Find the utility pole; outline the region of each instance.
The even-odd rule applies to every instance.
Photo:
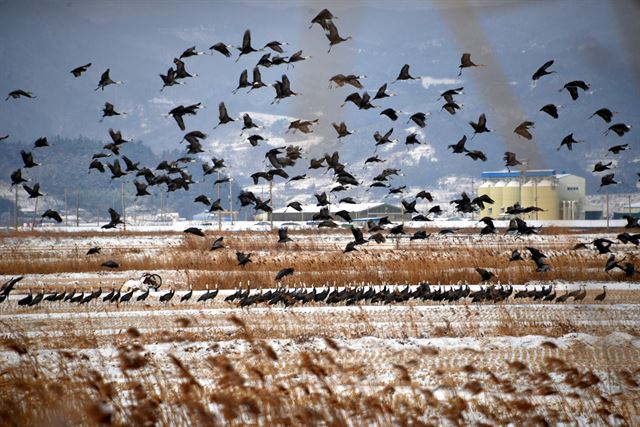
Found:
[[[609,201],[609,192],[608,187],[607,185],[606,192],[606,228],[609,229],[610,223]]]
[[[64,193],[64,204],[65,222],[65,226],[68,226],[68,204],[67,193],[67,189],[65,186]]]
[[[124,181],[122,178],[121,183],[121,199],[123,222],[123,226],[125,232],[127,228],[126,217],[126,207],[125,202],[124,185]]]
[[[162,223],[163,219],[163,209],[164,211],[163,202],[163,193],[161,189],[160,191],[160,215],[159,219]]]
[[[35,204],[34,209],[32,222],[31,226],[31,230],[33,231],[35,226],[37,211],[38,201],[39,197],[36,197],[35,200]]]
[[[19,214],[19,208],[18,203],[19,199],[18,192],[18,187],[16,184],[15,189],[15,196],[14,217],[14,227],[16,231],[18,230],[19,220],[18,216]]]
[[[221,211],[217,211],[218,221],[218,231],[221,231],[221,227],[222,223],[221,224],[222,218]],[[217,197],[219,201],[220,199],[220,183],[216,184],[217,188]],[[219,182],[220,178],[220,173],[218,170],[217,175],[217,179]]]
[[[233,210],[232,199],[232,179],[230,179],[228,183],[229,187],[228,186],[229,193],[228,198],[228,202],[229,210],[231,218],[230,217],[232,226],[234,223],[233,214],[234,214]]]
[[[272,194],[273,184],[273,180],[272,180],[270,181],[269,182],[269,197],[270,197],[269,201],[269,205],[271,209],[271,212],[269,212],[270,223],[270,227],[272,231],[274,229],[273,224],[273,198]]]
[[[80,193],[79,188],[77,188],[76,207],[76,227],[79,227],[79,216],[80,198]]]

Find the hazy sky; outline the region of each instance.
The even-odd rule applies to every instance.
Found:
[[[637,1],[442,1],[223,1],[0,1],[0,53],[3,59],[0,93],[19,88],[35,92],[37,99],[0,102],[0,134],[11,134],[11,139],[31,141],[41,136],[87,136],[104,140],[110,127],[121,129],[126,137],[141,140],[155,149],[178,148],[183,134],[166,112],[178,104],[201,102],[208,107],[186,120],[188,131],[198,129],[208,133],[207,156],[226,157],[232,173],[243,177],[262,168],[263,153],[274,145],[299,142],[307,154],[301,173],[311,157],[340,149],[342,158],[354,166],[374,152],[373,132],[394,128],[394,136],[402,143],[380,150],[390,166],[406,168],[404,180],[411,185],[431,177],[428,171],[478,174],[482,170],[503,168],[502,153],[508,149],[529,160],[533,167],[566,167],[577,174],[586,157],[603,155],[617,139],[602,136],[605,124],[598,119],[585,120],[597,109],[606,106],[619,113],[617,119],[634,125],[640,92],[638,35],[637,24],[640,12]],[[312,58],[289,69],[285,66],[261,68],[264,83],[271,83],[286,73],[299,96],[272,106],[273,88],[231,95],[243,68],[251,72],[262,52],[243,57],[239,61],[217,54],[187,59],[187,69],[199,76],[160,92],[160,77],[183,50],[194,45],[203,52],[216,42],[240,45],[244,29],[250,29],[257,49],[273,39],[288,43],[286,55],[301,49]],[[377,102],[383,108],[392,107],[404,113],[396,123],[379,114],[380,110],[359,111],[351,105],[338,107],[353,88],[328,89],[328,78],[337,73],[367,75],[362,81],[368,93],[374,93],[381,84],[393,81],[404,63],[410,63],[412,75],[421,77],[420,81],[401,82],[388,86],[398,96]],[[251,111],[271,142],[253,150],[242,136],[238,122],[212,130],[218,121],[217,106],[223,100],[233,117]],[[471,148],[487,151],[491,159],[483,164],[449,152],[446,147],[472,131],[467,123],[485,112],[493,133],[476,137]],[[310,19],[324,7],[331,9],[341,35],[354,37],[327,52],[328,42],[319,26],[308,29]],[[458,99],[465,107],[454,117],[441,110],[440,91],[463,85],[466,93]],[[321,119],[313,135],[285,135],[286,118]],[[561,89],[565,82],[577,79],[588,81],[593,87],[574,102]],[[571,153],[555,151],[562,137],[572,132],[589,143]],[[519,139],[511,130],[525,119],[536,122],[533,143]],[[548,59],[556,59],[555,74],[532,85],[531,74]],[[344,121],[358,132],[338,144],[331,121]],[[432,112],[427,128],[420,130],[406,123],[409,115],[417,111]],[[125,84],[94,91],[101,73],[109,67],[113,78]],[[461,52],[471,52],[473,60],[486,66],[457,73]],[[111,102],[127,116],[99,121],[104,101]],[[557,122],[537,110],[546,103],[562,104],[561,117]],[[406,134],[417,130],[425,145],[408,149],[403,144]],[[73,78],[68,71],[90,61],[93,65],[81,78]],[[623,141],[636,145],[633,132]]]

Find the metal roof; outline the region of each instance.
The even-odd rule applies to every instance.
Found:
[[[360,203],[356,204],[342,203],[329,205],[330,212],[336,212],[342,210],[349,212],[361,212],[385,206],[385,205],[391,208],[400,210],[401,207],[379,202],[377,203]],[[321,207],[314,204],[308,205],[301,205],[302,211],[300,212],[290,207],[286,207],[273,210],[273,213],[317,213],[320,211]]]
[[[521,171],[512,171],[505,170],[501,171],[486,171],[481,173],[481,177],[485,179],[496,178],[518,178],[522,176]],[[556,175],[556,171],[552,169],[546,169],[542,170],[525,170],[525,177],[541,177],[552,176]]]

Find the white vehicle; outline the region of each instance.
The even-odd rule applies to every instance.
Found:
[[[126,281],[122,286],[119,292],[127,292],[131,290],[137,290],[146,291],[151,289],[155,291],[158,290],[162,283],[162,278],[158,274],[148,273],[144,273],[140,279],[131,279]]]

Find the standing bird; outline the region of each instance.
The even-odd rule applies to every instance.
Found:
[[[522,255],[518,249],[514,249],[511,254],[511,256],[509,260],[510,262],[513,261],[520,261],[524,260],[522,256]]]
[[[100,89],[104,90],[105,87],[109,85],[116,84],[122,84],[125,82],[121,81],[115,81],[111,79],[109,75],[110,71],[110,69],[108,69],[104,72],[103,72],[99,81],[98,86],[94,91],[96,91]]]
[[[326,21],[326,29],[325,27],[326,32],[325,34],[330,43],[328,53],[330,53],[333,46],[342,42],[347,41],[352,39],[351,35],[345,38],[344,38],[339,35],[337,28],[333,22],[329,20],[330,21]]]
[[[524,121],[514,129],[514,133],[518,134],[518,135],[523,137],[528,140],[531,140],[534,136],[530,133],[529,128],[534,128],[534,123],[530,121]]]
[[[237,63],[238,61],[242,55],[246,55],[251,53],[253,52],[257,52],[257,50],[252,47],[251,44],[251,35],[250,30],[247,29],[244,33],[243,37],[242,46],[237,48],[240,52],[239,56],[236,60]]]
[[[175,293],[175,289],[174,288],[170,288],[172,289],[168,292],[160,296],[159,301],[162,302],[166,302],[170,301],[173,297]]]
[[[462,70],[462,69],[471,67],[475,67],[484,66],[484,64],[476,64],[471,61],[471,54],[469,53],[463,53],[461,57],[461,63],[459,67],[460,69],[458,76],[461,76]]]
[[[21,90],[23,89],[18,89],[9,93],[7,97],[6,96],[5,101],[9,100],[10,98],[15,99],[17,99],[21,97],[32,98],[36,98],[38,97],[34,96],[32,92]]]
[[[77,67],[70,71],[76,78],[82,76],[80,75],[88,70],[88,68],[92,65],[91,63],[87,63],[87,64]]]
[[[603,291],[602,293],[597,295],[594,299],[595,301],[599,301],[599,302],[603,301],[606,297],[606,291],[607,287],[605,286],[603,286]]]
[[[537,80],[544,76],[549,75],[553,73],[556,73],[556,71],[548,71],[548,68],[552,66],[554,62],[554,60],[549,60],[536,71],[532,76],[532,80]]]

